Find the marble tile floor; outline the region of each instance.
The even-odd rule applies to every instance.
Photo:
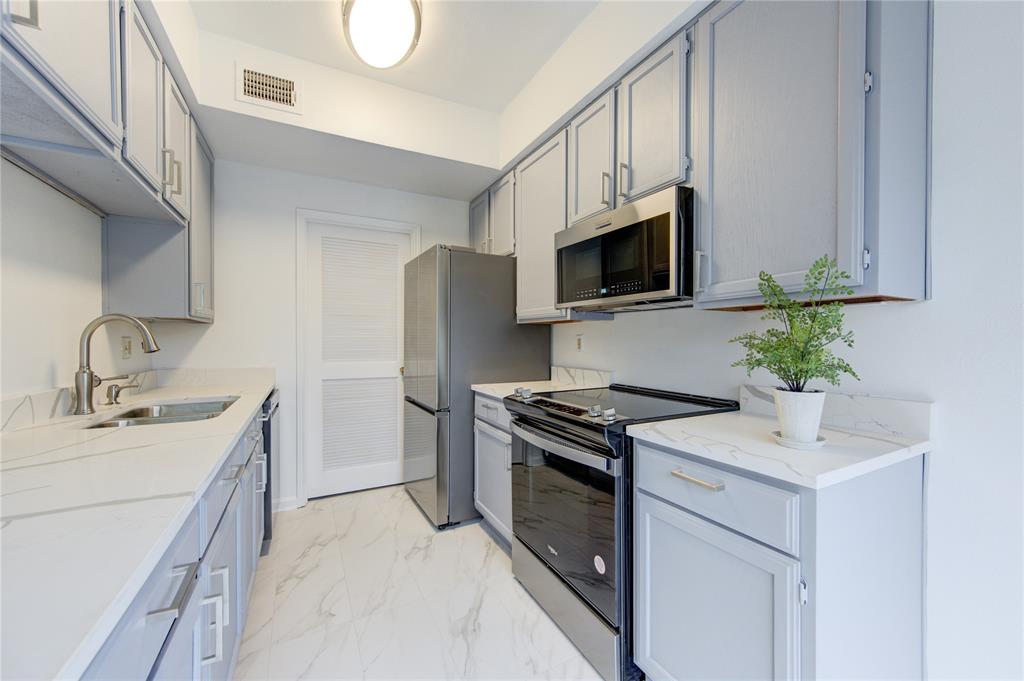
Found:
[[[271,552],[259,562],[235,674],[235,680],[334,679],[575,679],[598,681],[600,677],[512,576],[509,557],[477,522],[437,533],[399,486],[318,499],[297,510],[277,514]]]

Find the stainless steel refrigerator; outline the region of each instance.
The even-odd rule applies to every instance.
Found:
[[[550,328],[545,325],[517,325],[515,315],[515,258],[481,254],[459,247],[438,245],[431,248],[405,265],[403,473],[408,493],[434,525],[440,528],[478,517],[473,500],[474,468],[474,398],[470,384],[548,379],[550,370]]]

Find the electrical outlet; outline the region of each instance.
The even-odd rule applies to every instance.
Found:
[[[579,353],[583,351],[583,338],[584,338],[583,334],[576,334],[576,349]]]
[[[121,353],[122,359],[127,359],[131,358],[132,354],[132,338],[129,336],[121,336]]]

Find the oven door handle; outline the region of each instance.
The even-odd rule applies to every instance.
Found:
[[[513,422],[510,427],[513,435],[550,453],[575,462],[604,472],[614,477],[620,477],[620,462],[616,459],[612,459],[583,451],[560,443],[536,434],[527,430]]]

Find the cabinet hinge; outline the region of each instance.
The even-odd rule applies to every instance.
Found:
[[[869,249],[865,248],[862,253],[862,265],[865,270],[869,269],[871,265],[871,253]]]
[[[688,37],[683,37],[683,55],[689,55],[691,50],[691,45],[690,41]]]
[[[805,581],[801,580],[799,584],[799,602],[801,606],[808,604],[808,592],[807,585]]]
[[[873,88],[873,72],[867,71],[864,75],[864,91],[866,94],[871,92]]]

